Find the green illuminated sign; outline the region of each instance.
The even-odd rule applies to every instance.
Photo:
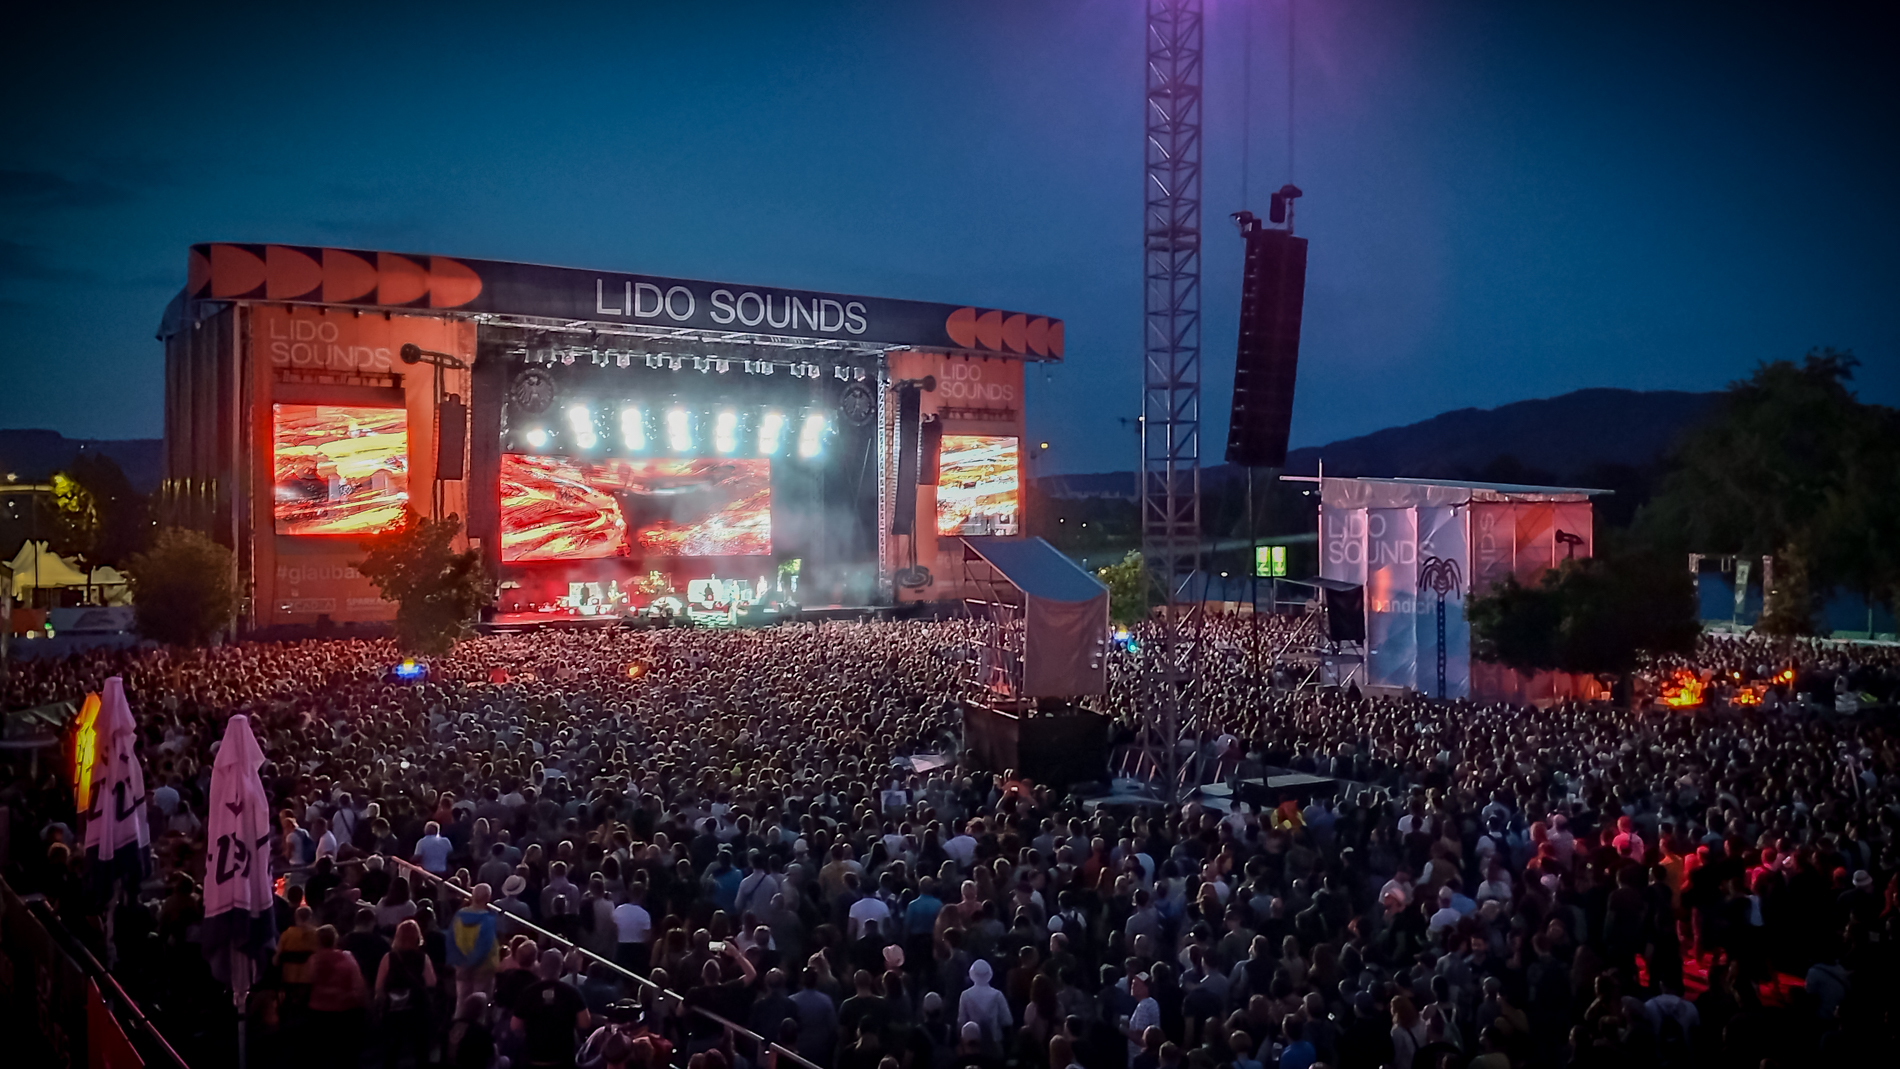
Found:
[[[1287,576],[1286,547],[1282,545],[1255,547],[1255,572],[1255,577],[1280,578]]]

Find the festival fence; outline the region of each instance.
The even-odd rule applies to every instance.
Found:
[[[0,1008],[0,1021],[8,1026],[9,1064],[43,1065],[65,1069],[140,1069],[147,1065],[186,1067],[182,1059],[92,953],[70,936],[42,900],[25,900],[0,879]]]

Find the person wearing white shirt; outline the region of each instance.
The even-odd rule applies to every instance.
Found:
[[[876,921],[879,933],[889,934],[895,931],[891,923],[891,913],[885,903],[874,895],[865,895],[852,904],[848,912],[850,937],[854,940],[862,937],[864,921]]]
[[[1148,1028],[1160,1026],[1161,1016],[1158,1002],[1149,994],[1149,977],[1147,973],[1136,973],[1129,981],[1129,993],[1137,1002],[1136,1010],[1130,1015],[1123,1031],[1127,1037],[1129,1062],[1133,1063],[1142,1053],[1141,1039]]]
[[[968,870],[974,860],[978,842],[969,833],[967,827],[942,844],[945,853],[958,862],[960,870]]]
[[[645,976],[650,958],[649,952],[652,929],[651,916],[642,903],[642,898],[637,893],[613,909],[612,918],[615,927],[617,944],[616,957],[619,964],[641,976]]]
[[[448,859],[453,846],[448,839],[440,834],[440,825],[433,820],[425,824],[423,837],[417,842],[412,860],[426,871],[437,876],[448,876]]]

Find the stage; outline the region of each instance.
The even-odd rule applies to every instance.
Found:
[[[721,611],[776,602],[822,606],[825,616],[860,616],[897,600],[960,600],[959,570],[939,565],[938,535],[1018,532],[1025,362],[1062,359],[1061,320],[996,309],[440,256],[271,244],[215,243],[190,247],[187,283],[159,325],[166,356],[166,478],[158,506],[164,522],[207,532],[235,552],[244,632],[389,623],[395,610],[357,569],[363,539],[399,526],[407,513],[462,521],[457,547],[477,551],[496,586],[494,629],[596,624],[653,608],[706,625]]]

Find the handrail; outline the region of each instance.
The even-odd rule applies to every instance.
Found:
[[[129,995],[111,972],[104,967],[88,947],[72,936],[41,897],[36,895],[25,900],[29,909],[42,926],[59,933],[56,941],[64,952],[80,956],[80,965],[96,983],[102,981],[107,984],[137,1028],[142,1031],[181,1069],[189,1069],[188,1064],[143,1012],[137,1001]]]
[[[621,975],[678,1002],[681,1007],[745,1036],[778,1055],[808,1069],[824,1069],[797,1052],[704,1008],[687,1004],[684,996],[635,973],[615,962],[499,907],[491,901],[487,906],[488,910],[550,941],[579,952],[589,959],[607,966]],[[472,897],[472,892],[407,860],[386,856],[386,861],[391,861],[467,899]]]

